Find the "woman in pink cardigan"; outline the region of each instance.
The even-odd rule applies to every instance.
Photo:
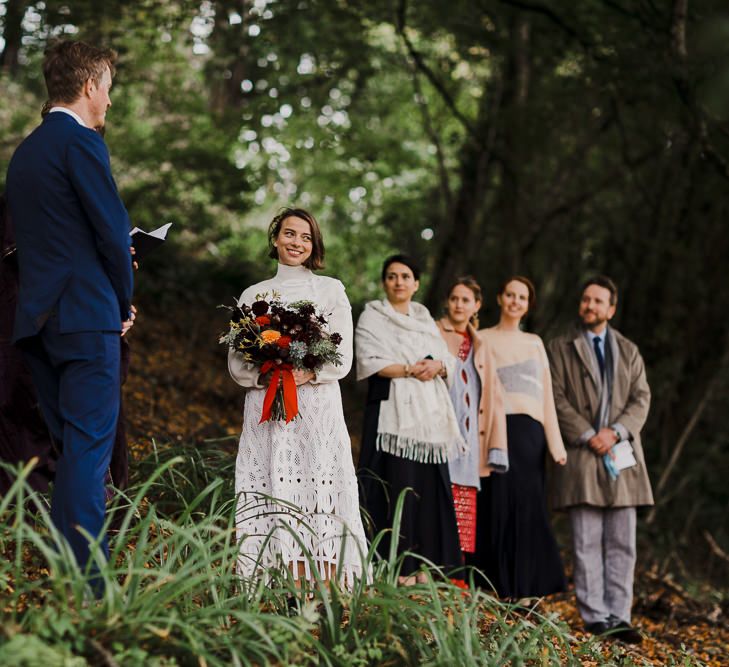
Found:
[[[478,313],[482,303],[481,288],[472,276],[464,276],[454,281],[448,292],[445,315],[437,323],[441,334],[458,363],[449,390],[461,433],[467,448],[465,454],[449,462],[449,467],[461,547],[463,554],[476,553],[477,515],[477,494],[481,486],[481,477],[488,477],[492,472],[503,473],[508,469],[508,456],[506,446],[506,424],[502,388],[489,353],[488,346],[478,332]]]

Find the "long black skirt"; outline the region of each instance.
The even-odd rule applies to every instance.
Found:
[[[467,563],[479,569],[489,581],[477,576],[478,583],[486,588],[494,588],[500,597],[516,598],[542,596],[565,590],[566,584],[563,566],[558,547],[550,526],[545,497],[545,469],[546,439],[542,424],[527,415],[507,415],[507,431],[509,462],[509,472],[481,478],[481,490],[478,495],[477,516],[476,553],[467,557]]]
[[[397,553],[407,551],[419,555],[450,573],[462,566],[462,560],[448,468],[447,464],[435,464],[421,463],[379,451],[376,447],[377,428],[381,401],[388,397],[390,380],[374,376],[369,379],[367,404],[365,410],[361,450],[358,472],[361,499],[365,512],[364,522],[370,540],[382,530],[392,528],[396,505],[401,492],[409,487],[402,511]],[[424,561],[411,556],[405,556],[400,574],[404,576],[411,575],[419,570]],[[381,557],[388,558],[392,534],[388,532],[379,544],[378,551]]]

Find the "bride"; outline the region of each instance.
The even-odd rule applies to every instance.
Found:
[[[269,228],[269,256],[278,260],[277,272],[274,277],[251,286],[242,293],[238,304],[252,304],[258,295],[277,293],[284,303],[308,299],[327,317],[329,330],[341,334],[342,365],[325,365],[320,371],[293,370],[298,396],[299,416],[289,423],[271,420],[260,424],[266,385],[256,368],[231,349],[228,356],[228,368],[234,380],[247,389],[234,483],[238,500],[236,521],[239,544],[238,571],[244,577],[259,575],[263,569],[271,567],[289,568],[294,579],[315,580],[314,565],[323,581],[336,580],[350,588],[355,578],[361,577],[366,545],[359,509],[358,490],[351,453],[351,444],[344,418],[338,381],[350,371],[353,354],[353,329],[350,305],[341,281],[311,272],[323,267],[324,249],[321,231],[315,218],[305,210],[286,208],[273,219]]]

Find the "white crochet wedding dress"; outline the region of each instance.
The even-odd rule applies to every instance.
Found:
[[[253,304],[258,294],[278,292],[285,303],[308,298],[328,315],[329,329],[341,334],[342,366],[327,366],[317,373],[316,381],[298,387],[299,416],[291,422],[271,421],[259,424],[265,391],[257,382],[258,370],[231,351],[229,355],[229,370],[235,381],[248,389],[245,399],[243,423],[236,464],[237,532],[239,543],[238,572],[244,577],[258,576],[270,567],[288,567],[296,579],[301,565],[306,579],[314,581],[313,564],[321,577],[329,578],[336,569],[341,583],[348,588],[361,575],[367,547],[359,511],[358,490],[351,453],[351,444],[344,417],[338,380],[347,374],[352,364],[353,336],[351,308],[342,283],[334,279],[316,275],[304,267],[291,267],[279,264],[276,276],[245,289],[238,303]]]

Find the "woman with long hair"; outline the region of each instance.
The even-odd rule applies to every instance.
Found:
[[[565,590],[564,571],[558,548],[549,523],[545,494],[545,461],[547,452],[558,465],[565,465],[567,456],[558,425],[548,361],[542,340],[537,335],[521,331],[520,323],[537,301],[532,281],[522,276],[513,276],[503,283],[496,297],[500,312],[499,324],[483,331],[504,390],[506,411],[509,470],[505,474],[482,479],[482,489],[478,499],[477,554],[468,561],[483,572],[499,596],[516,599],[546,595]]]

